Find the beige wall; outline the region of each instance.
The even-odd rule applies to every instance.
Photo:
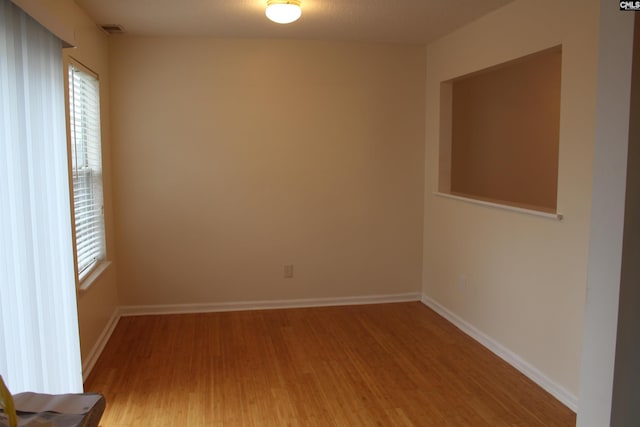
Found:
[[[495,68],[459,78],[448,84],[452,86],[451,192],[464,195],[552,211],[556,209],[560,105],[561,49],[553,49],[501,65]]]
[[[591,184],[591,167],[593,152],[598,24],[598,2],[594,0],[557,2],[549,0],[531,1],[519,0],[427,46],[426,163],[423,292],[531,365],[550,381],[559,393],[574,401],[578,388],[587,270]],[[443,198],[432,194],[438,189],[439,104],[440,82],[561,44],[563,51],[562,66],[558,196],[558,211],[566,216],[560,221]],[[462,287],[460,278],[464,275],[466,279]]]
[[[422,255],[424,106],[425,48],[416,46],[298,41],[112,37],[111,50],[114,185],[120,302],[124,305],[185,304],[419,293]],[[283,265],[294,264],[294,279],[283,279]]]
[[[108,47],[108,38],[72,0],[16,0],[15,3],[23,7],[44,25],[68,40],[74,39],[76,48],[64,50],[65,67],[69,55],[99,74],[101,97],[101,122],[102,130],[104,195],[108,259],[115,261],[114,229],[111,190],[111,173],[109,102]],[[84,366],[117,308],[117,292],[115,262],[113,262],[94,283],[89,289],[78,293],[78,307],[81,353]]]

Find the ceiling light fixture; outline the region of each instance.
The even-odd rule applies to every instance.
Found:
[[[301,0],[267,0],[266,16],[272,21],[281,24],[286,24],[291,23],[299,19],[302,13],[301,8]]]

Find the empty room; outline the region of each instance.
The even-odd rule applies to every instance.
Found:
[[[70,416],[84,426],[514,426],[632,426],[640,419],[638,217],[639,103],[639,23],[634,2],[551,0],[378,1],[364,0],[0,0],[0,138],[0,387],[0,425],[9,425],[14,408],[20,421]],[[72,412],[74,397],[94,403]]]

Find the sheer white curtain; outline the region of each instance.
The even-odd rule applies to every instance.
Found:
[[[71,231],[64,103],[64,82],[61,41],[8,0],[0,0],[0,372],[13,394],[27,390],[48,393],[82,392],[82,386]]]

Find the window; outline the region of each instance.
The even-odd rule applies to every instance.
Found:
[[[439,192],[551,213],[556,212],[558,171],[560,114],[561,68],[561,48],[560,46],[441,83],[441,144]]]
[[[72,62],[69,66],[69,95],[70,147],[72,175],[75,248],[78,279],[80,283],[106,255],[104,224],[102,180],[100,121],[99,82],[97,75]]]

